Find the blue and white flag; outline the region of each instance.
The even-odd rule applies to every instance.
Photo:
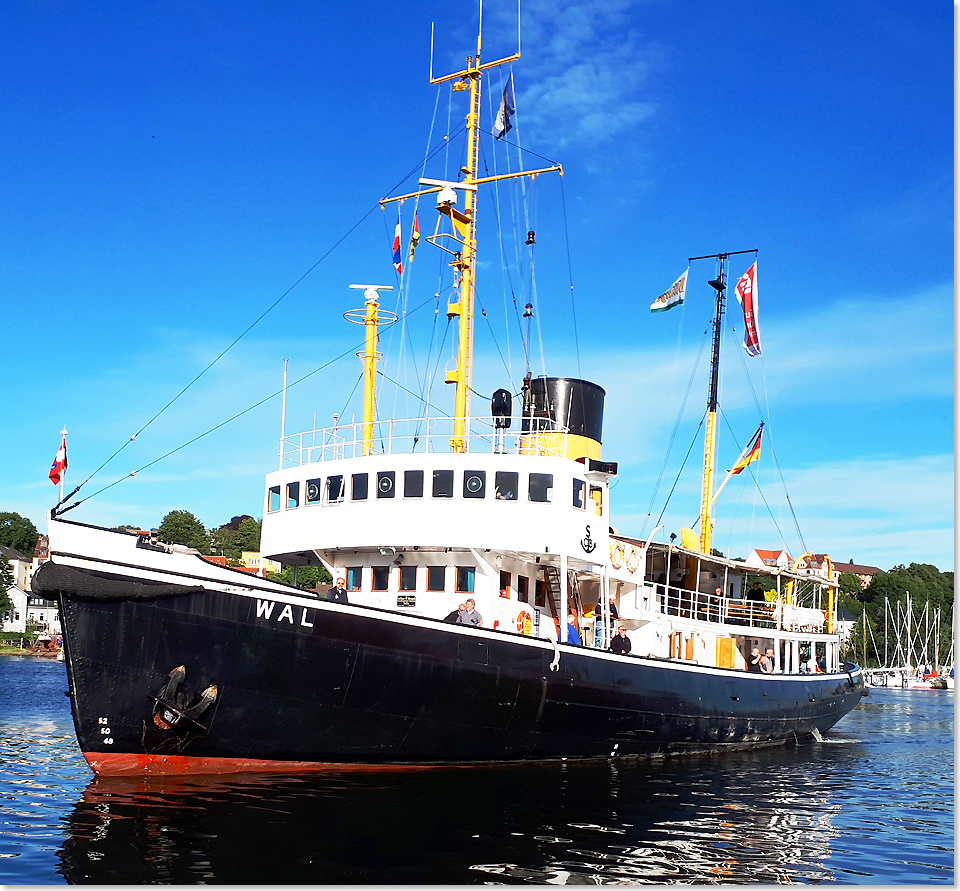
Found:
[[[496,139],[500,139],[504,135],[512,128],[511,118],[515,112],[515,102],[512,71],[507,81],[498,113],[494,125],[493,132]]]

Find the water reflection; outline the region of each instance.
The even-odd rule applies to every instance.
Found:
[[[545,765],[516,768],[452,769],[397,773],[159,779],[121,778],[92,780],[69,817],[69,837],[58,853],[61,871],[70,883],[439,883],[756,882],[821,881],[835,878],[828,863],[839,804],[832,801],[824,775],[832,766],[802,749],[648,764]],[[842,747],[853,755],[858,745]]]

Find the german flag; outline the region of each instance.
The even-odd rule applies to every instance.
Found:
[[[733,474],[738,474],[751,463],[760,457],[763,423],[761,423],[753,438],[741,455],[734,467],[727,472]]]

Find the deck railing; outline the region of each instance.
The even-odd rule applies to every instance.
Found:
[[[780,600],[762,603],[744,599],[736,599],[709,593],[649,582],[644,582],[642,588],[637,588],[638,598],[642,596],[643,607],[639,601],[637,607],[679,617],[719,623],[783,630],[821,632],[825,624],[825,614],[819,609],[786,605]]]
[[[544,418],[512,418],[509,429],[497,428],[493,417],[471,417],[466,444],[468,453],[525,454],[562,456],[566,452],[565,437],[568,429]],[[393,419],[375,423],[371,447],[373,454],[450,453],[454,418],[426,416],[412,419]],[[281,440],[281,466],[286,467],[361,456],[364,452],[364,424],[359,421],[284,436]],[[521,429],[525,423],[529,429]]]

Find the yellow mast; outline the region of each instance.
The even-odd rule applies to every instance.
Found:
[[[440,191],[437,210],[451,219],[460,247],[450,265],[456,270],[458,278],[458,301],[447,304],[447,318],[458,318],[456,353],[456,366],[446,370],[446,382],[455,384],[454,424],[450,444],[453,452],[467,452],[472,368],[476,243],[476,185],[485,183],[554,171],[562,172],[560,165],[534,170],[489,177],[477,177],[478,169],[481,71],[520,59],[519,40],[517,53],[493,62],[480,63],[482,31],[478,31],[476,56],[467,58],[466,69],[441,77],[430,77],[431,86],[454,80],[453,91],[469,91],[469,108],[466,117],[467,148],[465,164],[460,171],[464,178],[457,183],[422,179],[421,184],[429,186],[416,192],[381,200],[381,205]],[[464,198],[463,212],[453,208],[457,191],[462,191]],[[426,239],[437,245],[438,236]]]
[[[379,323],[392,324],[399,317],[391,311],[379,311],[378,291],[393,291],[392,286],[380,286],[351,284],[350,289],[363,289],[365,298],[365,307],[361,310],[351,310],[344,313],[344,318],[356,324],[363,324],[365,328],[365,350],[356,354],[362,359],[364,368],[363,428],[362,439],[362,455],[366,456],[373,453],[373,431],[375,419],[375,391],[377,362],[381,355],[377,352],[378,328]]]

